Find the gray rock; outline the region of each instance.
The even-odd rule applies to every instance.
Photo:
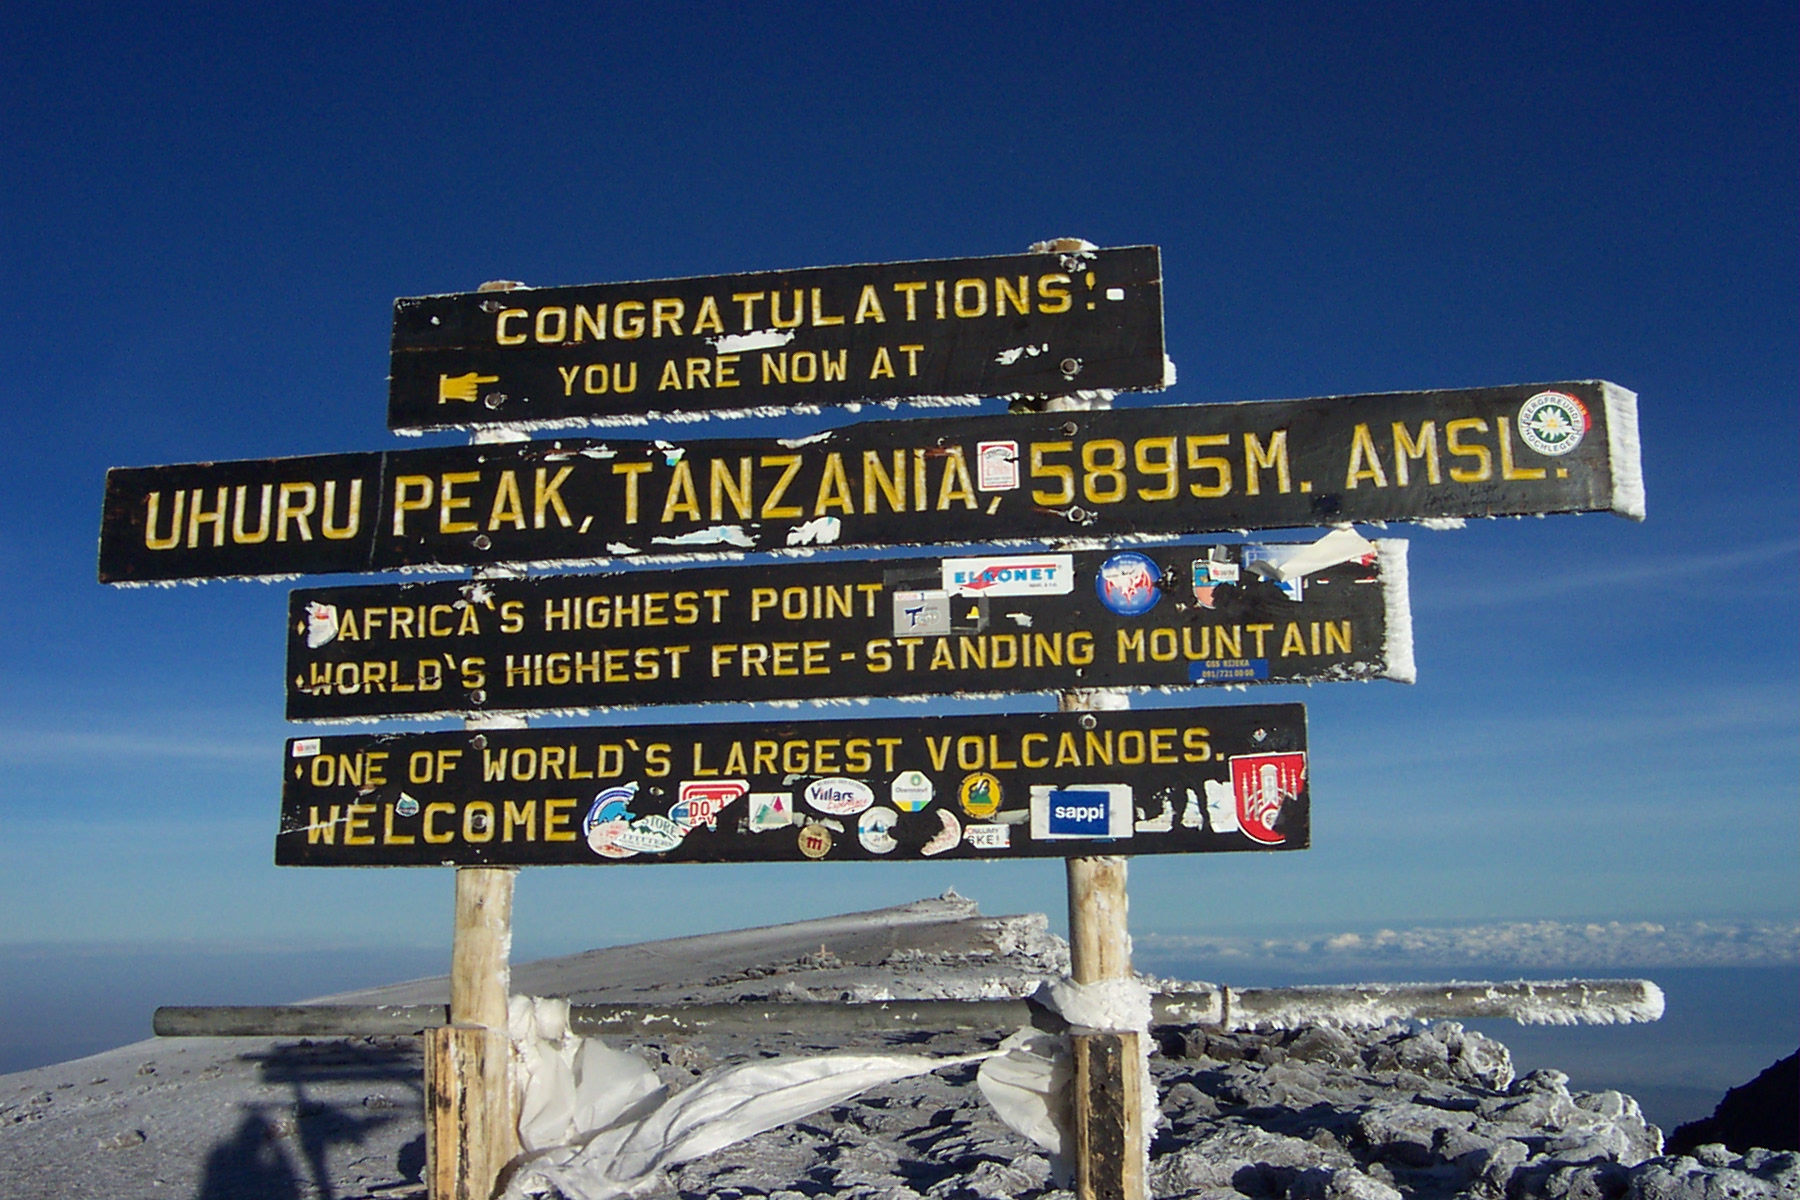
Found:
[[[1574,1092],[1562,1071],[1536,1071],[1515,1080],[1506,1047],[1445,1022],[1428,1030],[1396,1025],[1360,1032],[1316,1027],[1266,1034],[1205,1035],[1203,1057],[1155,1060],[1169,1127],[1159,1132],[1151,1171],[1156,1195],[1171,1197],[1285,1197],[1289,1200],[1391,1199],[1395,1190],[1413,1200],[1724,1200],[1729,1196],[1800,1196],[1800,1156],[1757,1151],[1740,1158],[1721,1148],[1707,1148],[1703,1159],[1663,1159],[1660,1130],[1646,1121],[1636,1100],[1617,1092]]]
[[[1402,1193],[1391,1185],[1353,1168],[1344,1167],[1335,1169],[1310,1169],[1297,1176],[1288,1193],[1289,1200],[1400,1200]]]

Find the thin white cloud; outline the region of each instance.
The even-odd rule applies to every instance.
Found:
[[[268,761],[274,752],[266,739],[240,741],[224,737],[171,734],[161,735],[136,732],[6,729],[0,731],[0,764],[19,766],[74,766],[119,760],[191,760],[222,762]]]
[[[1576,922],[1542,921],[1332,932],[1276,937],[1228,936],[1145,933],[1133,938],[1150,966],[1159,960],[1199,958],[1310,968],[1405,966],[1503,965],[1524,968],[1626,968],[1686,966],[1789,966],[1800,964],[1800,921]]]

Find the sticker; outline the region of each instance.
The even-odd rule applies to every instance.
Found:
[[[1281,588],[1290,600],[1302,600],[1304,577],[1348,562],[1370,567],[1377,559],[1378,547],[1348,527],[1333,530],[1310,543],[1249,544],[1242,549],[1243,567]]]
[[[1164,833],[1171,832],[1174,826],[1173,790],[1165,788],[1156,795],[1161,802],[1160,814],[1153,818],[1147,817],[1142,809],[1138,810],[1138,818],[1135,824],[1135,832],[1140,833]]]
[[[1306,756],[1304,751],[1235,756],[1229,759],[1236,820],[1241,832],[1256,842],[1267,845],[1282,845],[1287,839],[1277,828],[1284,807],[1298,796],[1305,786]]]
[[[420,810],[420,806],[417,800],[402,791],[394,807],[396,814],[403,817],[411,817],[417,815]]]
[[[1096,590],[1102,603],[1110,610],[1122,616],[1137,616],[1148,612],[1160,599],[1160,570],[1152,560],[1141,553],[1128,551],[1113,555],[1101,565],[1095,579]]]
[[[950,598],[947,592],[940,590],[905,590],[893,592],[893,636],[943,635],[950,632],[952,623]]]
[[[665,853],[681,845],[687,829],[666,817],[650,814],[633,821],[613,841],[614,846],[636,852],[656,854]]]
[[[867,785],[859,781],[838,777],[816,780],[807,786],[804,796],[807,805],[820,812],[835,815],[855,815],[868,809],[874,803],[874,793]]]
[[[1519,411],[1517,425],[1520,436],[1531,449],[1545,456],[1560,456],[1575,450],[1591,427],[1590,416],[1584,404],[1574,396],[1564,393],[1548,391],[1536,394],[1526,401]]]
[[[858,821],[857,833],[858,839],[863,848],[871,853],[884,855],[893,851],[898,844],[891,834],[891,830],[900,818],[894,810],[884,807],[876,807],[868,810],[861,815]]]
[[[297,739],[292,743],[292,757],[297,758],[313,757],[319,755],[321,748],[321,738],[314,737]]]
[[[956,816],[947,809],[939,808],[938,812],[941,822],[941,829],[921,847],[921,855],[928,857],[938,855],[956,847],[962,839],[962,827]]]
[[[896,776],[890,786],[891,801],[900,811],[911,813],[923,810],[934,797],[934,788],[930,779],[920,771],[910,770]]]
[[[1289,601],[1301,602],[1304,594],[1304,577],[1299,575],[1286,579],[1281,577],[1280,568],[1286,557],[1283,547],[1274,547],[1261,544],[1250,543],[1244,545],[1241,551],[1243,568],[1269,584],[1279,588]]]
[[[833,844],[831,832],[825,826],[818,824],[810,824],[803,827],[799,833],[798,844],[802,854],[811,859],[819,859],[828,854]]]
[[[963,839],[971,848],[979,850],[1001,850],[1010,848],[1010,832],[1011,826],[1003,824],[970,824],[963,832]]]
[[[306,644],[309,649],[318,649],[337,638],[339,631],[339,614],[336,606],[310,601],[307,606],[305,625],[302,631],[306,637]]]
[[[1227,834],[1239,832],[1236,810],[1237,806],[1232,786],[1229,781],[1205,780],[1204,784],[1207,827],[1215,834]]]
[[[1189,787],[1186,791],[1186,803],[1181,816],[1180,822],[1183,828],[1200,829],[1203,825],[1203,819],[1200,808],[1198,794]]]
[[[1239,583],[1241,569],[1237,563],[1220,559],[1209,558],[1192,561],[1192,586],[1196,601],[1201,607],[1209,609],[1214,607],[1214,588],[1226,584],[1235,585]]]
[[[1015,490],[1020,486],[1019,461],[1019,447],[1017,441],[979,441],[977,445],[977,487],[983,492]]]
[[[1001,785],[996,777],[987,773],[975,773],[965,777],[960,786],[958,794],[959,803],[964,812],[972,818],[983,819],[990,817],[998,810],[1001,802]]]
[[[1268,660],[1264,658],[1252,659],[1210,660],[1189,663],[1189,683],[1228,683],[1267,680],[1269,676]]]
[[[685,829],[693,829],[704,823],[709,829],[716,829],[718,818],[722,810],[749,792],[749,782],[741,779],[685,781],[680,784],[677,803],[670,809],[669,818]]]
[[[951,632],[963,634],[977,634],[987,629],[987,600],[985,596],[953,597],[950,601],[952,610],[951,619]]]
[[[942,563],[942,582],[945,591],[956,595],[1009,596],[1071,594],[1074,584],[1073,555],[1041,555],[945,559]]]
[[[794,808],[792,792],[766,792],[749,794],[749,827],[753,834],[790,827],[794,822]]]
[[[1031,788],[1031,835],[1034,840],[1086,838],[1112,839],[1132,837],[1134,830],[1133,790],[1126,784],[1087,784],[1067,787],[1035,786]]]
[[[583,821],[582,829],[591,850],[605,857],[622,858],[633,856],[639,851],[619,844],[619,839],[630,827],[633,816],[629,809],[638,789],[636,781],[606,789],[597,795]]]

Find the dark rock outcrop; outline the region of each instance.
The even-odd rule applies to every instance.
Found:
[[[1768,1067],[1755,1080],[1727,1092],[1711,1117],[1679,1126],[1667,1140],[1670,1154],[1693,1154],[1701,1145],[1723,1145],[1739,1155],[1753,1148],[1800,1151],[1800,1051]]]

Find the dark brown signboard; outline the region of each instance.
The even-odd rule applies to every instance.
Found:
[[[737,413],[769,408],[934,397],[1052,396],[1079,389],[1156,390],[1165,381],[1160,254],[1156,247],[1129,248],[820,268],[684,279],[405,298],[395,302],[388,425],[406,431],[503,424],[528,427],[588,423],[646,414]]]
[[[1305,849],[1310,839],[1305,707],[1291,705],[668,726],[526,729],[306,738],[288,741],[277,864],[326,866],[633,864],[668,862],[893,861]]]
[[[1304,543],[1271,543],[756,565],[296,590],[290,600],[287,716],[302,721],[558,710],[698,702],[791,700],[1393,678],[1413,678],[1404,540],[1369,541],[1347,529]]]
[[[697,439],[679,444],[582,438],[109,471],[99,578],[119,582],[503,564],[595,563],[642,554],[686,555],[823,546],[921,545],[1307,527],[1354,521],[1393,521],[1609,510],[1642,518],[1635,394],[1607,383],[1587,382],[1280,401],[869,422],[802,439]]]

